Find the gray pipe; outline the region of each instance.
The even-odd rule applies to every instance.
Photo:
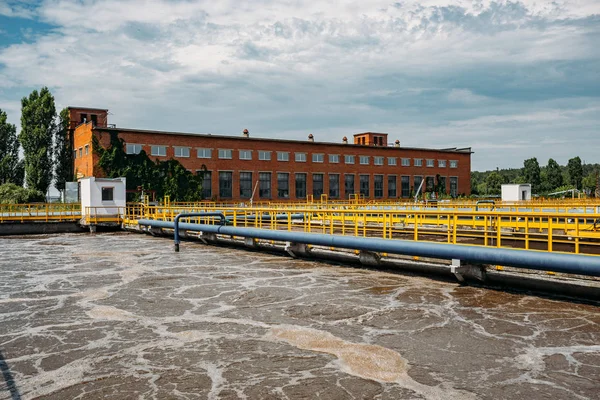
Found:
[[[436,243],[419,242],[404,240],[396,240],[298,232],[279,231],[253,228],[243,228],[200,224],[180,223],[181,229],[226,235],[298,243],[376,252],[428,257],[450,260],[454,259],[472,263],[498,265],[529,269],[593,276],[600,276],[600,257],[583,255],[567,254],[510,249],[468,246]],[[138,220],[139,225],[161,228],[175,228],[173,222],[149,220]]]
[[[492,207],[492,210],[494,210],[495,206],[495,202],[494,200],[478,200],[476,203],[476,211],[480,210],[479,209],[479,204],[483,204],[482,203],[486,204],[490,204],[494,205],[494,207]]]
[[[174,220],[174,248],[176,252],[179,252],[180,241],[179,236],[179,222],[180,218],[200,216],[203,217],[220,217],[220,224],[224,225],[226,221],[224,213],[218,212],[193,212],[191,213],[181,213],[176,216]]]

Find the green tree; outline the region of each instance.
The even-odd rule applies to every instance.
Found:
[[[508,182],[499,172],[495,171],[487,176],[485,184],[486,184],[487,194],[497,195],[501,193],[501,185]]]
[[[0,186],[0,204],[20,204],[34,202],[44,201],[44,194],[38,191],[31,189],[27,189],[17,185],[13,183],[7,183]]]
[[[582,188],[583,169],[580,157],[576,157],[569,159],[567,166],[568,173],[569,179],[569,183],[578,189]]]
[[[546,168],[547,182],[549,190],[554,190],[559,187],[563,186],[563,177],[562,172],[560,166],[554,159],[550,158]]]
[[[524,161],[523,175],[526,181],[532,185],[532,192],[537,192],[540,188],[541,180],[541,176],[540,167],[538,162],[536,158],[528,159]]]
[[[55,118],[56,114],[54,98],[46,86],[39,91],[35,90],[28,96],[22,99],[21,132],[19,136],[19,140],[24,151],[26,180],[28,188],[46,193],[52,181],[52,161],[53,139],[56,128]]]
[[[19,145],[16,134],[16,126],[7,122],[7,114],[0,109],[0,185],[11,182],[22,187],[24,175],[24,169],[23,162],[19,158]]]
[[[65,183],[68,182],[73,181],[73,161],[72,159],[73,153],[71,141],[69,136],[70,120],[69,112],[68,108],[64,108],[59,115],[59,122],[56,134],[54,154],[55,158],[55,169],[54,173],[56,182],[56,188],[62,191],[65,189]]]
[[[592,172],[586,176],[582,181],[582,189],[583,189],[594,194],[597,186],[598,175],[598,172]]]

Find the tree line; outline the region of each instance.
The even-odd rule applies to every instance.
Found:
[[[594,195],[598,182],[599,164],[583,164],[580,157],[574,157],[568,160],[567,164],[563,166],[559,165],[554,159],[550,158],[545,166],[540,166],[536,157],[525,160],[522,168],[500,169],[482,172],[472,171],[471,176],[471,190],[473,195],[499,195],[501,191],[501,185],[511,183],[530,183],[532,187],[532,193],[543,196],[558,192],[563,192],[568,190],[575,189]]]
[[[39,91],[35,90],[21,100],[21,131],[17,136],[16,125],[8,123],[6,112],[0,109],[0,202],[16,202],[43,201],[53,181],[58,190],[64,190],[65,182],[73,180],[72,163],[72,150],[68,140],[69,118],[68,109],[64,109],[57,115],[54,97],[46,86]],[[19,158],[20,148],[23,153],[23,159]]]

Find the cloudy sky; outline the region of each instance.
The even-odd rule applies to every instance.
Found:
[[[49,86],[59,106],[76,105],[111,109],[110,122],[125,127],[237,135],[247,127],[253,136],[304,139],[312,132],[317,141],[341,141],[342,136],[365,131],[386,132],[406,146],[435,147],[473,147],[473,170],[522,166],[522,160],[535,155],[543,166],[551,156],[562,164],[577,154],[587,162],[600,162],[600,0],[511,1],[383,0],[256,0],[249,2],[226,0],[0,0],[0,105],[18,125],[21,98],[35,88]]]

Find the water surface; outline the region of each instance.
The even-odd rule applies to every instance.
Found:
[[[427,278],[293,259],[281,256],[184,242],[181,253],[173,253],[170,240],[135,234],[118,234],[40,236],[0,239],[0,360],[5,359],[0,388],[0,398],[83,399],[314,399],[472,399],[527,398],[576,399],[600,398],[600,308],[596,305],[465,286]]]

